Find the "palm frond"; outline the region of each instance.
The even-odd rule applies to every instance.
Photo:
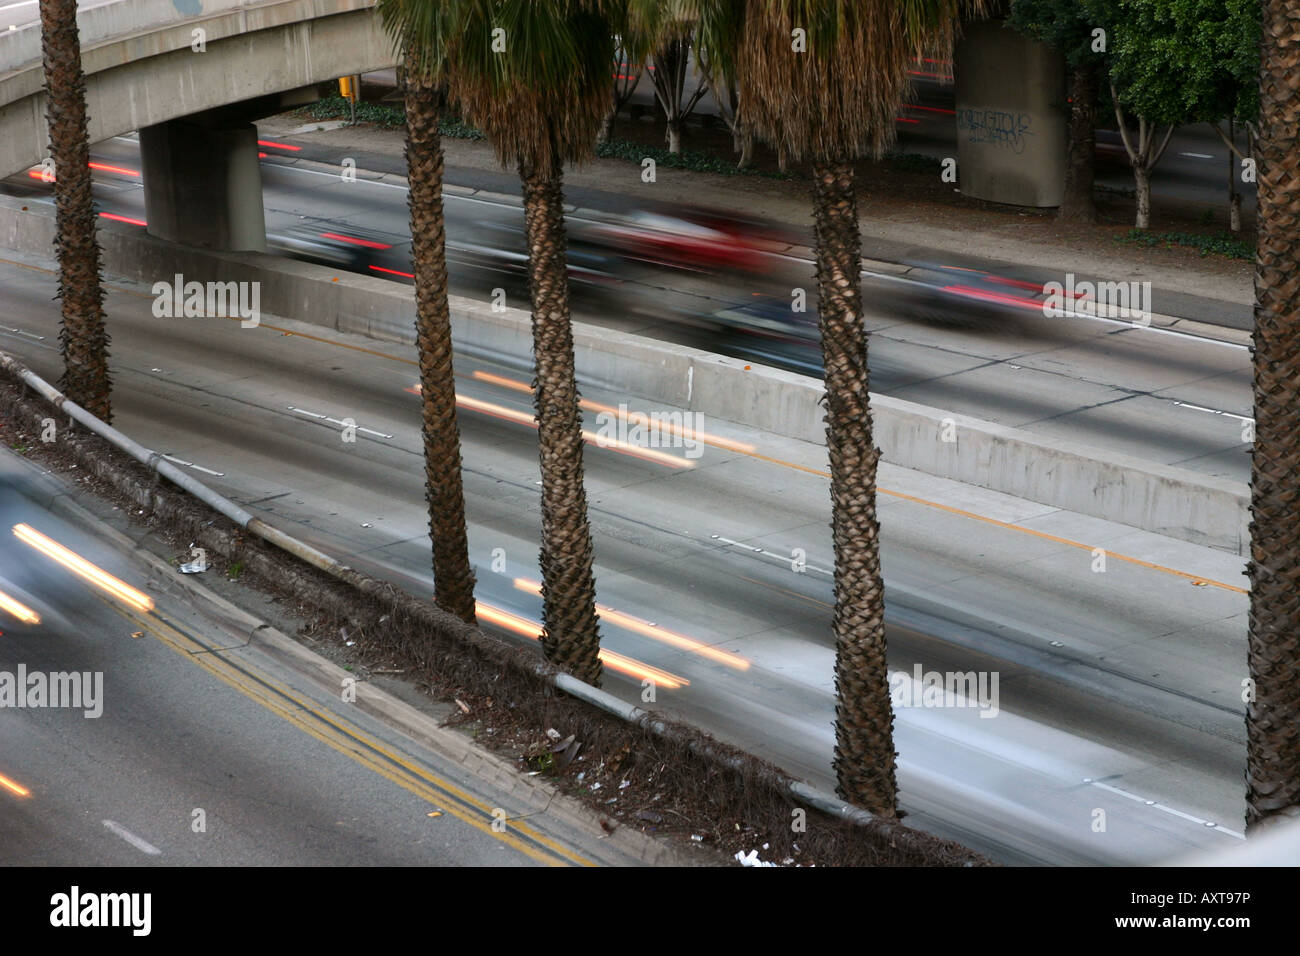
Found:
[[[450,40],[458,31],[458,25],[465,12],[466,0],[378,0],[377,9],[384,27],[408,69],[417,69],[432,82],[439,83],[445,76],[446,54]]]
[[[736,79],[743,92],[742,107],[745,121],[789,159],[850,157],[866,153],[879,156],[892,144],[896,131],[895,118],[910,89],[909,67],[922,55],[948,60],[957,36],[962,12],[978,15],[985,11],[989,0],[746,0],[736,57]],[[795,32],[806,46],[800,51]],[[708,0],[722,6],[724,0]]]
[[[612,5],[602,0],[467,0],[464,15],[447,52],[451,89],[471,120],[488,136],[503,164],[525,160],[541,165],[589,159],[613,94],[612,66],[615,52]]]

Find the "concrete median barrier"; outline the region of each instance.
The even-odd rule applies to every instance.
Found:
[[[1241,484],[876,394],[872,396],[876,442],[889,463],[1245,556],[1248,552],[1248,488]],[[822,384],[809,378],[694,349],[575,322],[575,353],[580,382],[804,441],[824,443]],[[402,344],[414,343],[414,294],[410,286],[266,255],[213,253],[163,242],[126,223],[101,223],[105,273],[146,282],[171,281],[178,272],[188,281],[260,282],[262,312]],[[453,336],[460,351],[531,368],[530,314],[521,310],[494,311],[489,303],[455,296],[451,298]],[[52,256],[54,231],[53,208],[0,197],[0,244],[26,254]]]

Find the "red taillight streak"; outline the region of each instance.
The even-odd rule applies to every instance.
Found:
[[[943,287],[942,291],[948,292],[988,301],[1017,306],[1037,311],[1042,311],[1042,303],[1022,298],[969,287],[952,285]]]
[[[321,233],[321,237],[332,239],[367,248],[378,249],[391,249],[393,245],[351,237],[345,235],[334,233]]]
[[[143,227],[147,226],[146,221],[105,212],[101,212],[100,217],[108,219],[118,221]]]
[[[140,172],[92,161],[88,163],[88,168],[95,170],[130,176],[139,176]],[[52,183],[56,181],[54,173],[39,169],[32,169],[28,171],[28,177]]]
[[[413,279],[416,277],[412,274],[373,265],[369,265],[368,268],[374,271],[391,274]]]
[[[998,276],[989,274],[985,277],[988,281],[1000,284],[1009,285],[1039,293],[1043,293],[1043,285],[1039,283],[1035,283]]]
[[[140,172],[120,167],[118,167],[92,161],[88,164],[91,169],[115,173],[120,175],[139,176]]]
[[[302,147],[270,141],[258,140],[257,142],[259,146],[269,147],[287,150],[290,151],[301,151]]]

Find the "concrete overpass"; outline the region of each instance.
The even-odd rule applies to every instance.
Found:
[[[254,119],[316,99],[315,85],[340,77],[394,66],[397,56],[374,10],[376,0],[114,0],[78,10],[91,143],[140,129],[150,232],[164,238],[212,248],[261,250],[265,242]],[[41,163],[49,152],[39,18],[29,11],[26,22],[0,31],[0,179]]]

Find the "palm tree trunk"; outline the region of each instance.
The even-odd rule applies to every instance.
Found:
[[[109,338],[105,325],[100,259],[90,175],[84,76],[81,63],[76,0],[40,0],[43,57],[47,96],[47,116],[56,181],[54,186],[62,321],[59,338],[65,367],[60,387],[68,397],[104,421],[111,422],[110,381],[107,357]]]
[[[536,377],[535,394],[542,485],[541,496],[542,546],[540,555],[544,629],[541,640],[546,656],[559,667],[590,684],[598,685],[601,673],[593,568],[594,555],[583,478],[583,442],[570,315],[562,189],[562,169],[559,164],[544,168],[522,159],[519,168],[523,194],[528,251]]]
[[[876,513],[876,477],[879,454],[873,440],[868,391],[867,341],[862,312],[860,240],[853,167],[846,158],[814,164],[814,208],[820,325],[825,375],[827,439],[831,476],[832,522],[835,562],[834,573],[837,707],[835,762],[839,795],[874,813],[890,817],[896,816],[895,754],[886,662],[883,583],[879,557],[879,529]]]
[[[469,558],[459,429],[457,419],[442,197],[443,167],[439,123],[446,92],[425,79],[408,63],[406,73],[405,100],[407,125],[406,148],[409,189],[409,205],[417,307],[416,324],[423,413],[423,440],[436,604],[469,623],[475,623],[474,575]]]
[[[1058,214],[1062,220],[1081,222],[1096,222],[1097,211],[1093,193],[1095,175],[1095,135],[1096,109],[1099,90],[1099,79],[1096,67],[1090,63],[1083,63],[1072,70],[1070,83],[1071,115],[1068,153],[1063,201]]]
[[[1247,707],[1247,831],[1300,816],[1300,491],[1297,486],[1300,458],[1300,260],[1300,157],[1294,132],[1300,119],[1300,27],[1291,0],[1265,0],[1263,14],[1260,126],[1256,147],[1259,215],[1254,346],[1255,440],[1252,459],[1252,503],[1248,663],[1255,694]]]

